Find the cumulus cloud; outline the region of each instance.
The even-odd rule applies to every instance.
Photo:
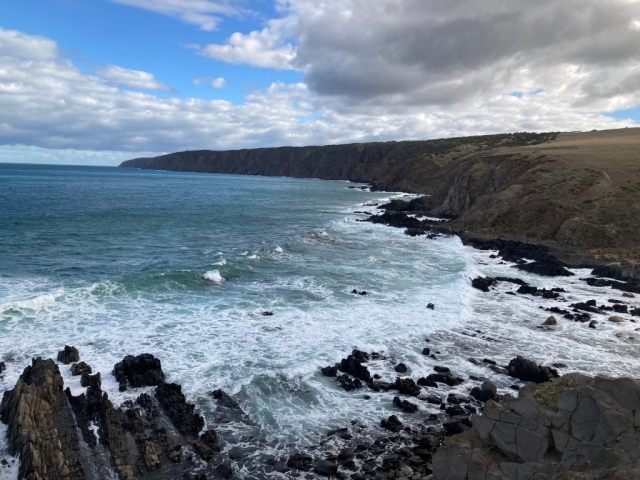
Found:
[[[216,89],[220,89],[225,88],[227,87],[227,83],[225,79],[222,77],[218,77],[220,78],[213,79],[210,84],[210,87]]]
[[[225,44],[209,44],[198,51],[202,56],[234,64],[247,64],[252,66],[279,69],[295,69],[294,63],[296,56],[296,51],[291,43],[287,43],[288,27],[291,22],[287,20],[273,20],[269,22],[268,26],[259,31],[253,31],[248,34],[244,34],[237,32],[231,35]]]
[[[442,102],[425,107],[423,103],[370,98],[348,101],[339,95],[321,95],[305,83],[286,84],[276,83],[263,91],[256,91],[246,96],[240,105],[221,100],[184,99],[126,90],[97,76],[86,74],[61,55],[54,41],[0,29],[0,145],[23,145],[52,149],[131,152],[132,157],[141,152],[165,152],[192,149],[219,149],[411,139],[516,131],[588,130],[632,126],[633,121],[617,121],[600,113],[616,102],[620,109],[627,104],[640,86],[637,66],[621,61],[606,65],[607,71],[567,64],[551,65],[543,76],[533,75],[525,65],[508,73],[519,81],[505,81],[505,85],[519,87],[500,93],[488,86],[476,89],[466,102]],[[443,96],[463,87],[444,79],[439,85]],[[475,74],[479,83],[485,73],[481,67]]]
[[[238,9],[232,5],[233,2],[229,0],[216,1],[212,0],[111,0],[112,2],[151,11],[168,16],[176,18],[186,23],[195,25],[205,31],[211,31],[216,30],[221,19],[221,16],[231,16],[239,13]]]
[[[109,65],[97,71],[99,76],[116,84],[122,86],[136,89],[153,90],[163,90],[168,91],[172,90],[170,87],[158,81],[153,74],[142,71],[128,69],[114,65]]]
[[[465,0],[375,0],[276,0],[282,17],[268,22],[264,30],[232,35],[225,44],[208,45],[200,53],[218,60],[275,68],[294,68],[306,72],[304,82],[314,94],[326,97],[338,97],[341,108],[383,106],[398,108],[451,106],[461,102],[476,102],[510,92],[543,89],[569,101],[568,106],[608,111],[640,104],[640,90],[637,85],[636,66],[640,58],[640,3],[636,0],[541,0],[537,1]]]

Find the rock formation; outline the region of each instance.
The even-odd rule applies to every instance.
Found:
[[[542,384],[529,384],[520,390],[518,398],[506,396],[499,402],[488,400],[481,415],[472,417],[473,426],[470,430],[451,438],[434,455],[434,480],[492,479],[496,480],[597,479],[623,479],[640,478],[640,394],[640,382],[632,379],[591,378],[578,374],[573,374]]]

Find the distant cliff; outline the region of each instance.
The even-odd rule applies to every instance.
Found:
[[[463,156],[497,147],[538,144],[554,138],[554,134],[539,134],[523,133],[422,141],[394,142],[302,147],[288,147],[227,151],[191,151],[169,154],[154,158],[140,158],[123,162],[120,167],[190,172],[283,176],[298,178],[314,178],[379,183],[388,189],[415,192],[427,192],[433,188],[435,176],[452,160]]]
[[[453,228],[482,237],[501,237],[550,246],[560,258],[570,263],[618,265],[632,277],[640,279],[640,182],[640,165],[637,154],[640,149],[640,128],[609,131],[569,134],[510,134],[421,141],[375,143],[312,147],[290,147],[229,151],[192,151],[126,161],[121,167],[178,171],[314,178],[372,183],[385,190],[424,193],[430,195],[410,206],[413,210],[436,215],[458,217],[451,224]]]

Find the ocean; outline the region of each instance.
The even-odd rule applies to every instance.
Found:
[[[182,384],[184,393],[214,428],[219,428],[226,448],[239,441],[234,425],[215,425],[212,391],[221,388],[233,395],[252,421],[266,448],[277,450],[317,442],[328,429],[345,427],[353,420],[375,431],[381,419],[395,413],[406,422],[419,422],[440,407],[421,402],[421,412],[410,417],[392,405],[393,393],[346,392],[320,373],[320,368],[340,361],[355,348],[383,353],[385,359],[372,362],[370,370],[389,382],[395,380],[394,364],[405,362],[413,379],[428,375],[435,365],[445,365],[459,375],[491,378],[505,394],[518,381],[469,362],[468,358],[490,358],[503,365],[518,354],[544,364],[560,362],[568,366],[563,370],[640,377],[636,323],[590,329],[586,325],[559,319],[559,326],[551,330],[537,328],[550,314],[542,309],[594,298],[600,303],[621,296],[619,291],[590,287],[581,280],[590,270],[577,270],[571,279],[545,278],[521,272],[486,252],[465,247],[457,237],[409,237],[400,229],[362,222],[376,206],[406,194],[363,191],[344,181],[162,172],[112,168],[0,164],[0,361],[4,359],[8,369],[0,379],[0,394],[11,388],[34,356],[52,357],[67,344],[78,347],[81,358],[102,374],[103,387],[115,404],[138,395],[140,391],[119,392],[111,370],[127,354],[151,353],[160,359],[168,380]],[[502,284],[488,295],[472,288],[471,279],[479,275],[519,277],[538,287],[562,287],[568,290],[561,302],[507,294],[515,285]],[[66,384],[76,393],[83,391],[77,380],[61,365]],[[468,393],[473,383],[469,382],[442,391]],[[6,446],[5,431],[0,429],[0,459]],[[429,346],[436,359],[421,354]],[[354,289],[367,291],[367,295],[352,295]]]

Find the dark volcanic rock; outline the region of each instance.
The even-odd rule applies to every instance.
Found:
[[[71,367],[71,371],[72,375],[76,376],[84,374],[89,374],[93,373],[91,367],[84,362],[77,362],[79,363],[74,363]]]
[[[414,413],[418,411],[419,409],[417,405],[406,400],[402,400],[398,397],[394,397],[393,402],[393,404],[405,411],[409,413]]]
[[[64,364],[69,364],[74,362],[78,362],[80,359],[78,350],[72,346],[65,346],[64,349],[59,352],[58,351],[57,360],[58,361]]]
[[[493,278],[489,277],[478,277],[472,280],[472,286],[475,288],[484,292],[489,292],[491,287],[497,285],[497,281]]]
[[[537,274],[543,276],[555,277],[556,276],[571,276],[575,275],[560,264],[552,263],[533,262],[531,263],[517,265],[516,268],[528,272]]]
[[[558,377],[557,371],[549,367],[543,366],[539,366],[534,362],[519,356],[509,362],[508,371],[510,376],[528,382],[540,383],[547,382]]]
[[[397,378],[395,382],[392,387],[397,390],[404,395],[414,396],[418,396],[421,392],[421,388],[410,378]]]
[[[394,370],[398,373],[406,373],[408,372],[408,368],[404,363],[400,363],[394,367]]]
[[[471,390],[470,395],[478,400],[482,402],[486,402],[489,400],[497,400],[497,388],[495,384],[489,380],[485,380],[480,387],[475,387]]]
[[[6,369],[6,364],[4,362],[0,362],[0,374],[2,374]]]
[[[371,376],[369,371],[366,366],[362,365],[362,360],[353,354],[344,359],[341,361],[339,369],[343,372],[353,376],[356,378],[366,382],[371,382]]]
[[[309,455],[300,453],[290,456],[287,462],[287,467],[303,471],[310,471],[313,462],[313,458]]]
[[[186,437],[193,438],[198,438],[198,435],[204,426],[204,421],[203,417],[195,412],[195,405],[186,402],[181,386],[177,384],[162,384],[157,387],[155,393],[156,398],[167,414],[172,423],[179,432]]]
[[[157,386],[165,383],[165,376],[162,369],[160,360],[149,354],[142,354],[136,357],[129,355],[124,358],[122,362],[117,363],[114,367],[113,373],[120,386],[120,391],[126,390],[128,382],[131,387],[136,388],[147,386]]]
[[[382,428],[389,430],[393,432],[399,432],[404,429],[404,425],[400,421],[396,415],[392,415],[386,419],[382,419],[381,424]]]
[[[326,477],[335,476],[338,472],[338,464],[334,462],[326,460],[321,460],[315,465],[314,469],[314,473],[323,476],[328,476]]]
[[[363,387],[362,382],[358,379],[352,379],[348,374],[344,374],[337,377],[336,378],[339,384],[344,390],[348,391],[352,391]]]
[[[464,382],[464,379],[457,377],[450,372],[442,373],[431,374],[426,377],[429,381],[440,383],[443,383],[451,387],[459,385]]]

